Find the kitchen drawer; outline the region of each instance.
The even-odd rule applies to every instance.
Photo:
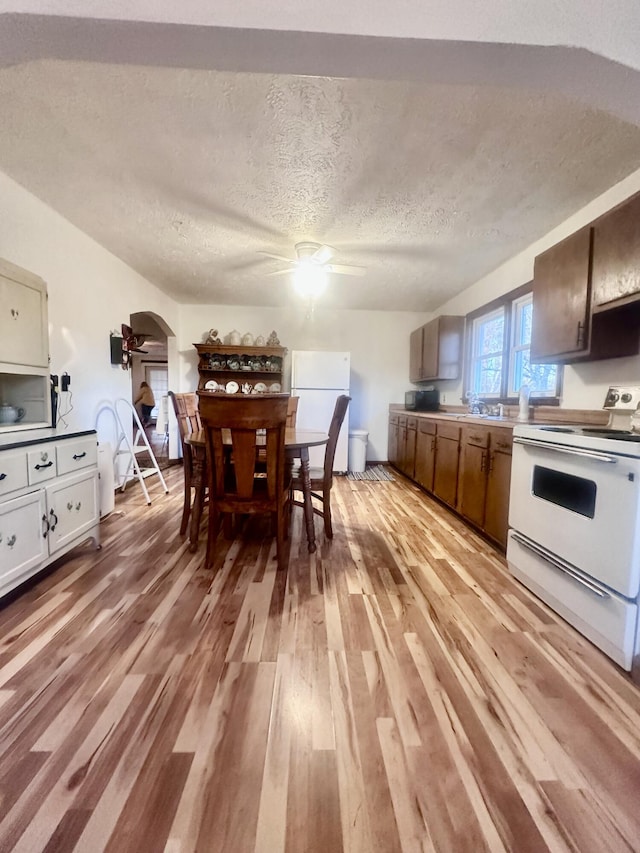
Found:
[[[414,416],[408,416],[406,419],[406,425],[407,429],[416,430],[417,426],[417,421],[418,419]]]
[[[475,426],[469,426],[464,429],[463,436],[464,443],[483,448],[487,448],[489,443],[489,431],[490,430]]]
[[[438,421],[437,426],[437,435],[441,437],[455,440],[459,440],[460,436],[461,428],[456,424],[442,421]]]
[[[492,432],[491,445],[492,450],[509,454],[512,454],[513,444],[513,436],[512,432],[506,429],[502,429]]]
[[[56,445],[56,458],[58,475],[70,473],[91,466],[97,465],[97,441],[95,435],[87,438],[66,441]]]
[[[28,485],[27,465],[27,455],[25,450],[20,450],[14,452],[8,451],[0,453],[0,495],[4,495]]]
[[[35,485],[54,478],[57,474],[55,454],[55,446],[52,444],[43,444],[38,447],[27,452],[27,457],[28,477],[29,485]]]
[[[436,435],[436,426],[435,422],[431,421],[421,418],[418,424],[418,433],[425,435]]]
[[[576,571],[578,578],[574,578],[559,569],[543,556],[533,552],[515,531],[509,531],[507,559],[511,573],[562,617],[622,667],[630,671],[633,658],[638,612],[637,604],[626,599],[592,581]],[[580,577],[584,577],[596,588],[597,592],[590,589],[581,582]]]

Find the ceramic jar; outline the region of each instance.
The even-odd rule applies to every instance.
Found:
[[[237,346],[241,345],[241,335],[237,330],[233,330],[228,334],[227,338],[230,345]]]

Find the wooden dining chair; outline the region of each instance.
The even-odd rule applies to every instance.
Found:
[[[286,554],[285,543],[288,518],[289,478],[286,478],[285,437],[288,398],[284,395],[230,396],[206,397],[202,395],[200,399],[200,411],[206,442],[209,494],[209,521],[205,567],[211,566],[221,520],[235,515],[270,514],[276,525],[278,569],[286,569]],[[257,447],[265,447],[265,465],[258,461]]]
[[[309,471],[311,490],[311,497],[321,505],[314,504],[312,511],[323,518],[326,538],[333,538],[330,496],[333,479],[333,466],[339,433],[351,398],[347,395],[341,395],[337,397],[331,422],[328,431],[329,439],[325,449],[324,464],[322,468],[311,467]],[[302,491],[303,486],[300,468],[293,471],[291,486],[291,491]],[[291,499],[291,505],[303,506],[303,502]]]
[[[296,424],[297,412],[299,401],[299,397],[295,396],[291,396],[288,398],[287,415],[287,419],[286,424],[287,428],[295,428]]]
[[[198,408],[198,400],[196,392],[186,393],[176,393],[168,391],[177,421],[183,456],[184,480],[184,499],[180,530],[181,536],[186,533],[192,508],[192,489],[195,493],[195,500],[204,500],[204,490],[200,488],[199,478],[203,469],[203,459],[197,459],[197,450],[184,443],[186,436],[200,429],[201,423]]]

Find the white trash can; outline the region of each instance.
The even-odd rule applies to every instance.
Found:
[[[368,438],[368,431],[357,429],[349,430],[349,471],[359,473],[365,472],[366,464],[366,454]]]

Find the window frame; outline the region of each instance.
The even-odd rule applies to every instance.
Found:
[[[463,378],[462,399],[464,403],[472,386],[474,326],[475,321],[496,312],[501,308],[504,312],[504,335],[503,339],[501,387],[499,395],[477,395],[482,399],[486,398],[493,403],[502,403],[506,405],[514,405],[518,403],[518,394],[508,393],[514,369],[513,359],[516,349],[514,340],[513,311],[517,302],[533,294],[533,282],[529,282],[504,295],[469,312],[466,316],[465,352]],[[530,400],[539,404],[559,406],[562,388],[563,364],[557,363],[556,393],[552,395],[531,394]]]

